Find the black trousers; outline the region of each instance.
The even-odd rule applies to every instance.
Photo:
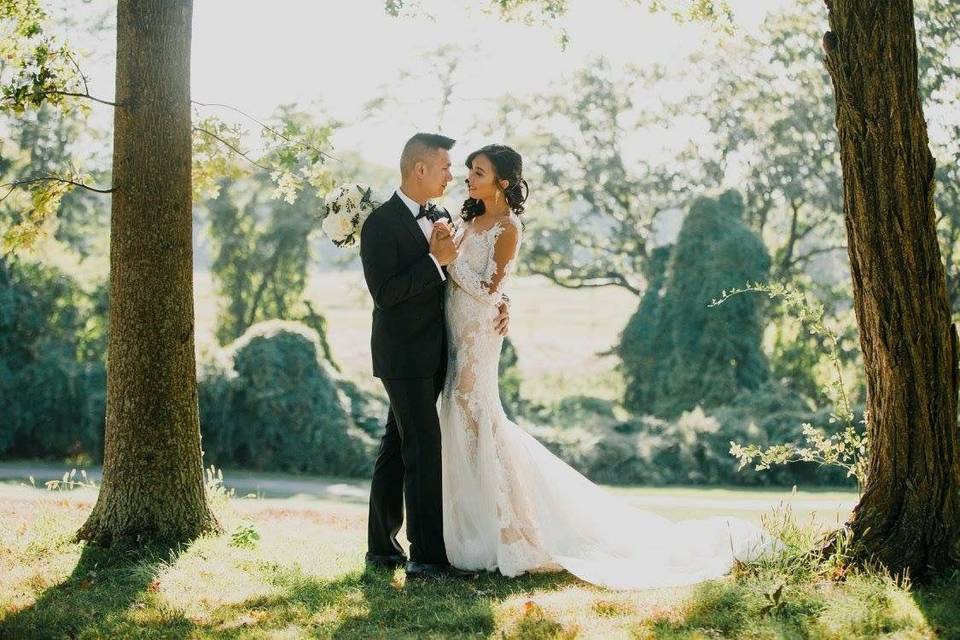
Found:
[[[390,555],[403,552],[396,537],[403,523],[403,506],[406,502],[407,536],[410,545],[409,558],[415,562],[447,564],[443,534],[441,455],[441,436],[436,404],[443,387],[445,372],[442,367],[434,378],[382,379],[390,404],[385,433],[382,437],[372,479],[369,508],[368,531],[368,552],[377,555]]]

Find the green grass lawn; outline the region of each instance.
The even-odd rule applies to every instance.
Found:
[[[460,638],[960,638],[960,578],[921,590],[876,574],[849,574],[843,582],[831,581],[801,554],[739,571],[737,575],[691,587],[620,593],[590,586],[566,574],[547,574],[510,579],[486,575],[471,583],[406,584],[402,572],[362,570],[366,508],[362,501],[325,499],[307,495],[285,498],[227,498],[219,493],[214,500],[226,533],[204,538],[182,549],[109,554],[71,541],[95,498],[95,490],[47,491],[11,483],[0,485],[0,638]],[[667,514],[670,501],[679,504],[683,516],[710,515],[716,510],[757,518],[767,513],[760,506],[786,500],[797,515],[837,502],[848,505],[851,494],[687,489],[618,489],[628,499]]]

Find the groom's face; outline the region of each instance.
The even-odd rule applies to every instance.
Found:
[[[424,164],[424,168],[421,178],[421,183],[429,198],[436,198],[442,196],[448,183],[452,181],[451,164],[450,156],[448,151],[444,149],[436,149],[426,157]]]

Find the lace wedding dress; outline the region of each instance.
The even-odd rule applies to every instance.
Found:
[[[447,289],[448,371],[440,403],[442,446],[444,536],[449,561],[457,567],[491,571],[497,569],[505,576],[564,569],[591,583],[617,589],[641,589],[689,584],[725,574],[736,559],[750,560],[770,548],[770,540],[759,527],[739,519],[723,517],[675,522],[650,512],[639,510],[594,484],[558,458],[504,414],[498,391],[498,364],[503,339],[493,329],[504,283],[515,264],[521,233],[519,219],[512,214],[482,232],[465,225],[457,233],[459,257],[447,267],[452,284]]]

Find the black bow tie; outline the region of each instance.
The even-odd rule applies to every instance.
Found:
[[[441,215],[434,205],[420,205],[419,211],[415,219],[418,220],[425,217],[429,219],[431,222],[435,222]]]

